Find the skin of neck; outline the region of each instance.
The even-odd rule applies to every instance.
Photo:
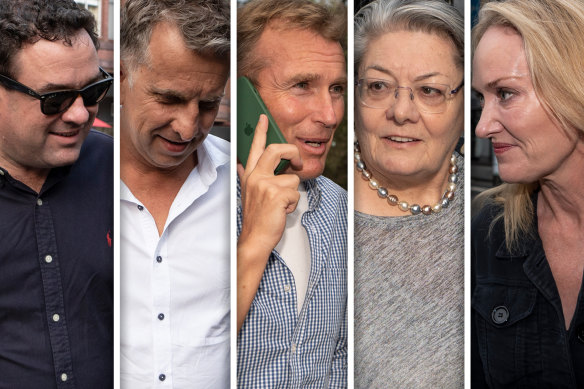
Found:
[[[120,177],[125,184],[133,191],[135,190],[139,192],[141,188],[164,188],[166,185],[174,183],[182,185],[192,170],[198,164],[197,154],[196,150],[189,159],[187,164],[186,162],[174,167],[166,169],[158,169],[138,163],[135,157],[122,145],[120,145]]]
[[[584,229],[584,213],[581,212],[584,207],[584,176],[582,173],[584,170],[584,142],[580,141],[578,145],[569,157],[564,163],[562,167],[550,175],[539,180],[540,186],[540,191],[538,199],[538,219],[559,221],[563,224],[569,224],[576,228]]]

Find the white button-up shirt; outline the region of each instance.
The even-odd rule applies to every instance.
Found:
[[[160,237],[153,217],[122,181],[121,188],[121,383],[122,389],[169,388],[225,388],[229,387],[230,319],[229,143],[210,135],[198,149],[198,164],[189,175],[172,204],[163,232]]]

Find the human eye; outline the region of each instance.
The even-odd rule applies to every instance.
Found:
[[[415,87],[416,98],[420,100],[424,104],[431,106],[437,106],[441,104],[445,101],[446,91],[448,88],[447,86],[439,84],[423,84]]]
[[[160,97],[158,100],[159,103],[163,105],[177,105],[181,103],[182,102],[178,99],[174,97]]]
[[[477,92],[476,95],[479,101],[481,108],[484,108],[485,100],[484,95],[480,93]]]
[[[394,88],[390,82],[385,80],[371,79],[366,81],[366,87],[367,93],[370,97],[377,98],[384,98],[389,95],[392,89]]]
[[[291,82],[289,88],[288,86],[287,91],[293,96],[299,96],[297,97],[306,96],[311,94],[311,89],[313,89],[313,86],[310,80],[304,79],[299,79]]]
[[[515,94],[515,92],[509,89],[505,88],[497,88],[496,93],[497,96],[500,101],[504,103],[509,101]]]
[[[307,81],[300,81],[302,82],[297,82],[297,83],[293,85],[293,88],[301,89],[303,90],[307,90],[309,87],[309,82]]]
[[[154,96],[157,102],[162,105],[178,105],[183,104],[186,102],[181,97],[174,94],[156,93],[155,92]]]
[[[429,98],[440,98],[444,96],[445,96],[446,87],[441,85],[429,84],[427,85],[423,85],[419,87],[419,94],[422,96]]]
[[[389,90],[389,86],[388,83],[382,80],[370,80],[367,85],[369,90],[373,92],[383,92]]]
[[[199,109],[202,111],[215,111],[213,110],[219,109],[218,108],[220,104],[220,100],[213,100],[211,101],[200,101],[199,104]]]
[[[340,84],[336,84],[336,85],[331,86],[330,91],[332,94],[337,95],[343,95],[345,92],[345,86]]]

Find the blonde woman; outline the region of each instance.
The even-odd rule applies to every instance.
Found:
[[[489,3],[480,11],[479,22],[474,31],[473,87],[480,95],[484,111],[476,128],[476,135],[491,140],[504,184],[481,195],[483,209],[473,222],[472,238],[473,246],[472,334],[473,388],[582,388],[584,384],[584,297],[581,293],[584,264],[584,107],[582,60],[584,56],[584,4],[571,0],[510,0],[502,3]]]

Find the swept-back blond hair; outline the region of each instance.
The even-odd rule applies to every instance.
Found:
[[[346,36],[346,9],[339,1],[336,6],[328,7],[309,0],[252,0],[237,11],[237,46],[238,74],[249,78],[253,81],[261,69],[267,65],[264,60],[254,55],[254,49],[264,29],[272,22],[277,21],[282,23],[276,27],[288,30],[289,29],[310,30],[328,40],[337,41],[345,48]]]
[[[579,132],[581,137],[584,133],[584,95],[581,90],[584,83],[584,73],[582,69],[582,60],[584,56],[584,5],[581,1],[565,0],[510,0],[503,2],[490,2],[481,9],[478,23],[473,30],[473,53],[488,27],[497,26],[511,27],[522,37],[526,59],[535,92],[545,111],[568,133]],[[533,232],[531,228],[535,211],[530,197],[538,187],[538,182],[528,184],[504,184],[481,193],[477,198],[477,202],[493,201],[502,206],[502,211],[493,222],[492,226],[502,217],[504,222],[507,247],[510,251],[516,245],[520,235]]]

